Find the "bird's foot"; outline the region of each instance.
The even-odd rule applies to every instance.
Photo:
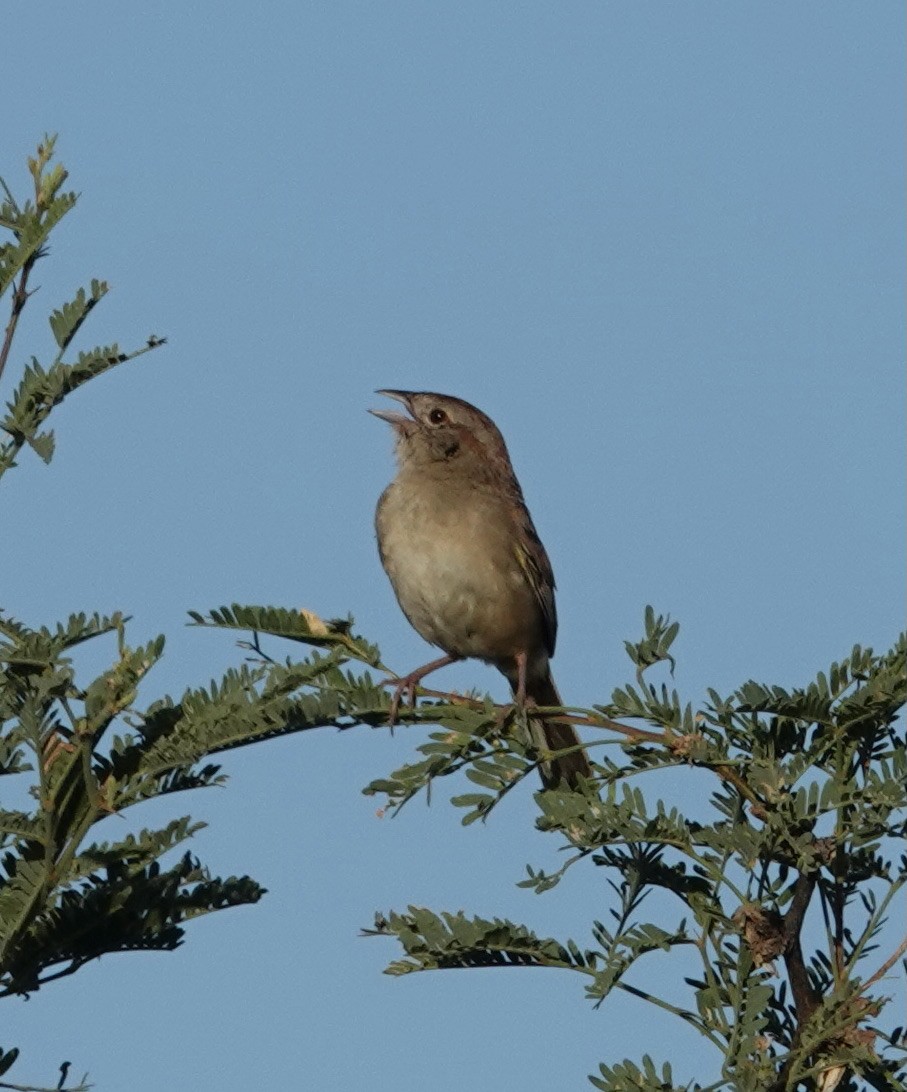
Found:
[[[385,685],[393,685],[393,691],[388,716],[388,726],[393,727],[397,720],[398,712],[405,696],[408,700],[408,704],[413,708],[415,707],[415,689],[419,679],[419,675],[410,675],[400,679],[391,679],[385,680]]]
[[[450,655],[446,655],[419,668],[402,678],[390,678],[383,681],[383,685],[393,685],[393,693],[389,713],[389,726],[394,726],[404,695],[408,694],[410,707],[415,708],[415,693],[416,687],[421,680],[429,674],[456,661],[459,657]]]
[[[516,695],[511,703],[503,706],[498,706],[495,717],[497,730],[503,730],[511,720],[524,721],[533,715],[537,709],[537,704],[533,698],[527,697],[521,699]]]

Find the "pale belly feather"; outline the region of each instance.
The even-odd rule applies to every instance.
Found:
[[[474,496],[470,505],[458,504],[456,520],[435,508],[429,512],[410,498],[404,513],[396,509],[401,497],[393,486],[382,501],[384,512],[378,515],[379,534],[386,567],[401,607],[412,625],[424,639],[453,655],[477,658],[503,664],[528,647],[540,645],[542,623],[539,605],[507,537],[500,532],[500,520],[496,519],[497,531],[489,530],[487,498]]]

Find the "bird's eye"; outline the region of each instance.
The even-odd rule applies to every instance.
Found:
[[[445,411],[439,408],[436,408],[431,410],[428,416],[430,423],[437,425],[439,425],[444,423],[449,419]]]

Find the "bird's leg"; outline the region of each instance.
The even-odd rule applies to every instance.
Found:
[[[513,705],[499,710],[496,718],[498,729],[503,729],[515,709],[517,716],[525,712],[527,704],[527,663],[528,657],[526,652],[520,652],[515,655],[514,660],[517,669],[515,678],[507,672],[513,695]]]
[[[516,706],[521,710],[525,708],[527,696],[527,653],[523,651],[516,654],[515,658],[517,669],[517,684],[514,694],[514,701]]]
[[[389,723],[391,727],[395,723],[400,704],[404,694],[408,694],[410,705],[415,706],[415,687],[426,676],[434,671],[458,661],[461,657],[453,655],[445,655],[413,671],[403,678],[386,680],[387,684],[393,685],[394,691],[389,712]]]

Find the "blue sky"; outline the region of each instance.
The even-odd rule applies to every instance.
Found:
[[[57,413],[58,456],[48,469],[33,458],[3,481],[2,602],[35,625],[77,610],[128,611],[135,641],[166,632],[169,652],[143,697],[206,681],[238,659],[230,638],[184,627],[185,611],[235,601],[304,606],[330,617],[350,612],[400,671],[430,655],[398,611],[374,550],[372,508],[393,470],[388,428],[365,414],[378,387],[439,390],[473,400],[500,424],[558,577],[560,628],[555,674],[570,704],[600,702],[632,675],[622,640],[639,636],[646,602],[681,621],[677,683],[692,701],[752,677],[785,685],[805,681],[858,642],[886,648],[903,624],[903,12],[901,4],[799,3],[414,3],[114,4],[6,6],[6,99],[0,173],[22,193],[25,157],[50,130],[82,200],[56,237],[7,371],[50,354],[46,314],[95,275],[114,287],[92,317],[83,344],[167,335],[169,346],[88,387]],[[296,1088],[421,1090],[582,1087],[597,1064],[653,1052],[685,1079],[708,1075],[705,1048],[630,999],[593,1011],[572,976],[523,972],[383,977],[392,944],[356,937],[377,910],[416,904],[508,917],[587,944],[589,922],[606,917],[611,891],[592,870],[540,898],[516,888],[525,864],[552,865],[558,847],[532,831],[532,798],[515,798],[490,825],[465,829],[441,801],[381,820],[360,788],[411,754],[412,735],[364,731],[293,738],[229,756],[227,790],[147,808],[143,823],[183,809],[210,823],[193,847],[219,874],[249,872],[270,890],[264,902],[195,924],[177,954],[109,957],[23,1002],[6,1002],[1,1046],[24,1049],[13,1079],[51,1084],[64,1057],[104,1090]],[[471,663],[447,671],[449,686],[505,687],[490,669]],[[645,987],[669,969],[655,960],[638,981]]]

